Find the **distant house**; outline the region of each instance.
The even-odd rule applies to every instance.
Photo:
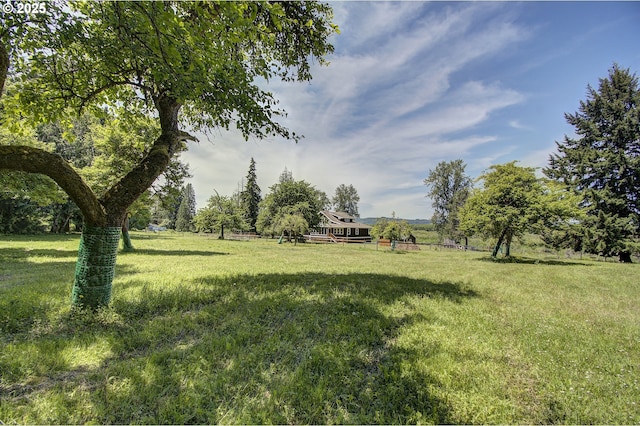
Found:
[[[321,221],[317,229],[304,237],[309,241],[334,242],[355,242],[360,243],[373,241],[370,234],[372,226],[357,222],[355,217],[343,212],[321,211]]]

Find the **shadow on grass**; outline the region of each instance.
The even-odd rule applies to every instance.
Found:
[[[78,253],[78,249],[72,250],[42,249],[7,248],[0,248],[0,260],[9,262],[12,261],[27,261],[27,258],[32,257],[64,258],[69,257],[77,257]]]
[[[0,248],[0,261],[5,262],[29,262],[28,258],[34,257],[53,258],[66,258],[70,257],[77,258],[78,254],[78,249],[71,250],[49,249],[39,249],[9,248]],[[148,255],[155,256],[208,256],[227,255],[230,253],[224,252],[216,252],[204,250],[179,250],[135,249],[131,251],[118,250],[118,257],[123,256]]]
[[[244,275],[198,279],[177,288],[158,289],[143,281],[130,281],[127,286],[146,288],[141,299],[131,300],[115,297],[112,307],[94,316],[72,313],[62,315],[30,343],[48,348],[49,367],[42,367],[37,388],[21,385],[35,378],[22,376],[24,368],[0,365],[14,381],[0,386],[0,397],[10,405],[28,405],[36,392],[41,399],[49,394],[64,401],[59,412],[49,412],[50,418],[31,417],[29,422],[68,423],[92,422],[107,423],[360,423],[457,423],[446,402],[434,396],[433,391],[442,385],[433,375],[413,366],[426,356],[422,352],[394,344],[405,327],[437,320],[437,309],[422,313],[413,309],[396,311],[395,306],[414,298],[431,298],[436,305],[461,302],[478,294],[455,283],[443,283],[377,274],[335,274],[303,273]],[[98,365],[91,367],[56,363],[69,348],[107,342],[109,348]]]
[[[62,310],[68,311],[71,301],[71,293],[76,265],[75,261],[38,262],[20,261],[12,259],[12,270],[0,270],[0,344],[14,339],[14,334],[29,334],[49,320],[50,313]],[[124,276],[138,273],[134,267],[127,265],[116,265],[116,276]]]
[[[131,251],[120,251],[117,256],[153,255],[151,256],[204,256],[208,257],[209,256],[227,255],[230,253],[224,252],[216,252],[204,250],[201,251],[197,250],[168,250],[160,249],[162,250],[150,249],[135,249]]]
[[[489,257],[481,257],[476,259],[480,261],[503,264],[535,264],[557,266],[590,266],[590,264],[585,262],[580,262],[569,260],[562,260],[542,259],[513,256],[507,257]]]

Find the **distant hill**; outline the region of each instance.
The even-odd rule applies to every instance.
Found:
[[[415,225],[430,224],[432,220],[426,219],[405,219],[397,218],[394,220],[401,221],[405,221],[410,225]],[[367,217],[369,218],[360,218],[359,217],[358,222],[363,223],[369,225],[373,225],[377,222],[379,218]],[[390,219],[392,218],[388,218],[386,219]]]

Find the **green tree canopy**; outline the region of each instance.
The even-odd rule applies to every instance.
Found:
[[[196,205],[195,192],[192,185],[189,183],[183,188],[182,195],[182,199],[178,211],[175,227],[176,231],[185,232],[193,231],[195,228],[193,221],[196,211]]]
[[[577,216],[577,199],[571,197],[567,190],[559,190],[555,185],[547,186],[542,179],[536,177],[534,168],[517,166],[515,162],[492,166],[478,179],[483,181],[482,188],[475,189],[460,212],[460,229],[469,235],[477,234],[497,239],[491,256],[496,257],[502,244],[505,243],[505,255],[510,257],[510,248],[513,238],[520,236],[529,231],[539,231],[542,226],[552,224],[559,226]]]
[[[434,213],[432,219],[435,228],[441,237],[448,237],[458,242],[464,235],[460,231],[459,227],[460,221],[458,216],[460,210],[465,203],[469,195],[473,185],[471,178],[465,174],[465,170],[466,166],[462,159],[447,162],[443,161],[438,164],[434,170],[430,170],[428,176],[423,182],[430,188],[427,196],[433,200]]]
[[[393,218],[390,220],[383,217],[377,220],[372,229],[372,235],[389,240],[407,240],[412,234],[412,227],[405,221],[397,220]],[[393,216],[395,217],[395,212]]]
[[[309,228],[308,223],[300,213],[286,213],[278,218],[276,225],[276,230],[282,234],[287,233],[289,242],[293,237],[295,245],[296,243],[297,245],[298,237],[304,234]]]
[[[96,194],[74,168],[56,154],[36,147],[9,145],[0,146],[0,169],[45,174],[54,180],[80,208],[86,225],[87,238],[82,240],[74,290],[74,303],[83,306],[99,306],[109,303],[116,257],[97,251],[117,248],[117,238],[108,236],[110,243],[95,246],[96,236],[110,234],[121,225],[129,207],[169,165],[171,158],[186,147],[184,142],[195,139],[181,128],[206,130],[212,127],[228,128],[233,124],[248,138],[274,136],[297,139],[297,135],[275,121],[282,114],[273,95],[259,86],[257,80],[309,80],[312,61],[324,63],[324,57],[334,50],[327,38],[336,31],[330,7],[316,2],[127,2],[86,2],[50,3],[46,14],[33,19],[3,15],[4,26],[0,31],[0,87],[5,86],[5,77],[10,73],[16,87],[1,96],[2,125],[19,128],[21,117],[36,120],[65,119],[68,109],[92,111],[96,116],[121,106],[125,117],[149,115],[156,117],[160,133],[146,153],[127,174],[100,194]],[[101,259],[109,259],[109,264],[100,264]]]
[[[582,196],[582,205],[589,215],[584,223],[584,248],[589,252],[605,256],[618,255],[621,261],[631,262],[631,252],[640,251],[640,198],[637,191],[640,186],[640,90],[637,76],[615,64],[610,70],[607,78],[600,79],[598,90],[588,86],[587,101],[581,101],[579,111],[573,114],[565,114],[567,122],[575,127],[576,138],[565,136],[564,142],[556,142],[558,153],[550,156],[549,167],[544,170],[547,176],[571,187]]]
[[[296,181],[292,178],[283,180],[270,187],[271,192],[267,195],[261,204],[261,209],[256,226],[260,233],[276,235],[281,232],[279,224],[285,215],[298,215],[302,217],[310,228],[316,227],[321,221],[320,212],[324,209],[326,200],[326,194],[318,190],[304,180]]]
[[[242,209],[237,200],[232,197],[222,196],[216,191],[215,195],[209,198],[207,206],[199,210],[195,216],[193,221],[198,231],[209,232],[216,230],[220,231],[220,239],[224,239],[224,232],[225,228],[229,229],[244,230],[247,228]]]
[[[333,207],[335,211],[345,212],[354,217],[359,217],[358,204],[360,198],[354,186],[342,184],[336,188],[334,197],[332,199]]]

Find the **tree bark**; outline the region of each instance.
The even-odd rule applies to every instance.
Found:
[[[507,231],[507,228],[505,228],[500,235],[492,253],[492,257],[494,258],[497,257],[498,252],[506,235]]]
[[[108,190],[100,200],[101,204],[105,206],[109,226],[120,226],[126,212],[130,205],[144,193],[167,167],[173,155],[180,151],[186,140],[197,140],[186,132],[178,131],[178,112],[181,106],[177,101],[172,98],[165,97],[160,100],[156,100],[156,105],[159,111],[162,133],[156,140],[148,153],[139,164],[117,183]]]
[[[0,146],[0,169],[43,174],[48,176],[52,179],[63,189],[82,211],[85,222],[98,226],[104,226],[107,222],[106,210],[89,187],[75,170],[59,155],[36,148],[25,146]]]
[[[631,253],[629,252],[620,252],[619,255],[619,262],[626,263],[632,263]]]
[[[9,66],[9,55],[4,43],[0,43],[0,99],[2,96],[3,90],[7,75]]]
[[[129,206],[146,190],[167,167],[172,156],[182,148],[186,140],[196,140],[192,136],[178,129],[178,115],[181,105],[173,98],[164,94],[155,99],[162,132],[142,161],[122,179],[114,185],[99,199],[78,174],[61,156],[37,148],[22,146],[0,146],[0,169],[43,174],[53,179],[69,196],[76,204],[82,213],[84,221],[72,294],[73,306],[95,308],[108,305],[111,298],[111,285],[115,272],[115,262],[121,232],[124,232],[126,244],[128,234],[124,230],[123,225]],[[3,50],[0,44],[0,67],[3,63]],[[4,77],[1,68],[0,78]]]
[[[127,214],[122,224],[121,230],[123,242],[123,250],[126,251],[132,251],[134,250],[129,233],[129,215]]]
[[[511,233],[508,233],[506,237],[505,248],[505,257],[510,257],[510,249],[513,236]]]

